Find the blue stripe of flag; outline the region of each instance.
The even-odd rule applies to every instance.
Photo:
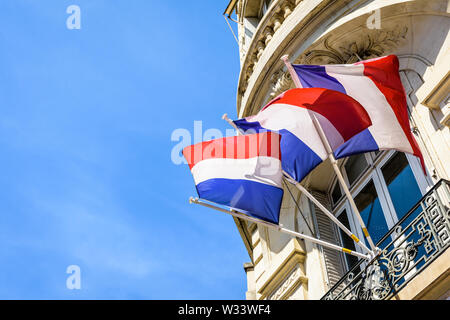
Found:
[[[279,223],[279,214],[283,193],[283,189],[271,185],[260,183],[254,181],[242,179],[234,179],[214,178],[202,182],[196,185],[199,197],[220,204],[234,208],[238,208],[249,215],[259,219],[277,224]]]

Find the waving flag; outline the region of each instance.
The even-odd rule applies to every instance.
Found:
[[[370,119],[364,108],[355,100],[347,95],[337,91],[319,88],[290,89],[265,106],[258,114],[234,121],[237,127],[245,131],[252,130],[256,132],[267,130],[277,131],[282,135],[280,146],[282,157],[282,168],[294,179],[299,182],[312,170],[328,156],[319,134],[314,125],[311,115],[315,116],[323,129],[332,149],[335,150],[346,141],[371,125]]]
[[[183,152],[193,175],[199,197],[216,203],[238,209],[249,215],[260,219],[278,224],[280,207],[283,195],[280,153],[280,135],[273,132],[263,132],[250,135],[222,138],[200,143],[186,147]]]
[[[383,57],[359,62],[354,64],[334,65],[292,65],[303,87],[308,88],[314,87],[332,89],[348,95],[358,101],[367,111],[372,121],[373,125],[360,133],[338,148],[335,152],[336,159],[359,153],[380,150],[393,149],[413,154],[419,157],[425,172],[422,155],[415,139],[411,132],[407,110],[407,104],[404,90],[399,74],[399,64],[398,59],[394,54]]]

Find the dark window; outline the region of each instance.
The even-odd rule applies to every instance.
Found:
[[[342,194],[339,183],[337,182],[336,182],[333,187],[331,194],[332,201],[333,205],[336,205],[341,198],[342,196]]]
[[[368,166],[368,164],[364,155],[365,154],[360,154],[356,155],[350,156],[345,165],[345,168],[350,185],[352,185],[361,175],[366,169]]]
[[[339,228],[339,231],[341,236],[342,242],[342,246],[353,251],[356,251],[354,243],[352,239],[344,232]],[[358,262],[358,258],[352,255],[346,254],[344,254],[349,270]],[[346,210],[345,210],[339,215],[338,220],[350,230],[350,227],[348,219]]]

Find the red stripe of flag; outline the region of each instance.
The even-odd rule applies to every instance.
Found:
[[[278,133],[272,132],[263,132],[254,134],[222,138],[191,145],[183,149],[183,155],[187,161],[190,169],[198,163],[203,160],[214,158],[247,159],[259,156],[266,156],[281,159],[279,148],[279,144],[281,137]]]
[[[408,140],[415,155],[420,159],[424,173],[426,174],[425,166],[423,157],[418,145],[411,131],[407,109],[408,108],[404,89],[399,74],[399,62],[397,56],[393,55],[390,55],[385,57],[362,62],[364,65],[364,75],[371,79],[373,82],[382,93],[391,107]]]
[[[372,124],[370,117],[365,109],[358,101],[347,95],[338,91],[322,88],[295,88],[287,91],[282,95],[270,102],[264,109],[275,104],[285,104],[299,107],[311,110],[326,117],[341,135],[345,141],[349,140],[353,136],[367,128]]]

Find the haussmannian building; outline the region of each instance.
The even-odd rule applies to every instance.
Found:
[[[237,88],[237,112],[239,118],[254,114],[271,99],[294,85],[280,57],[288,53],[291,63],[304,64],[344,64],[390,54],[398,55],[400,63],[400,72],[408,103],[411,128],[424,156],[428,174],[424,175],[417,158],[408,154],[392,151],[366,153],[339,160],[339,164],[358,208],[373,239],[383,251],[373,263],[368,263],[337,251],[330,250],[239,219],[235,221],[249,255],[249,261],[243,265],[247,276],[246,299],[447,299],[450,294],[450,222],[449,218],[450,142],[450,110],[449,106],[450,84],[450,5],[448,0],[231,0],[224,11],[237,25],[241,68]],[[361,250],[326,216],[292,185],[285,191],[280,220],[285,227],[355,250]],[[328,161],[324,161],[302,182],[339,220],[361,239],[365,238]]]

